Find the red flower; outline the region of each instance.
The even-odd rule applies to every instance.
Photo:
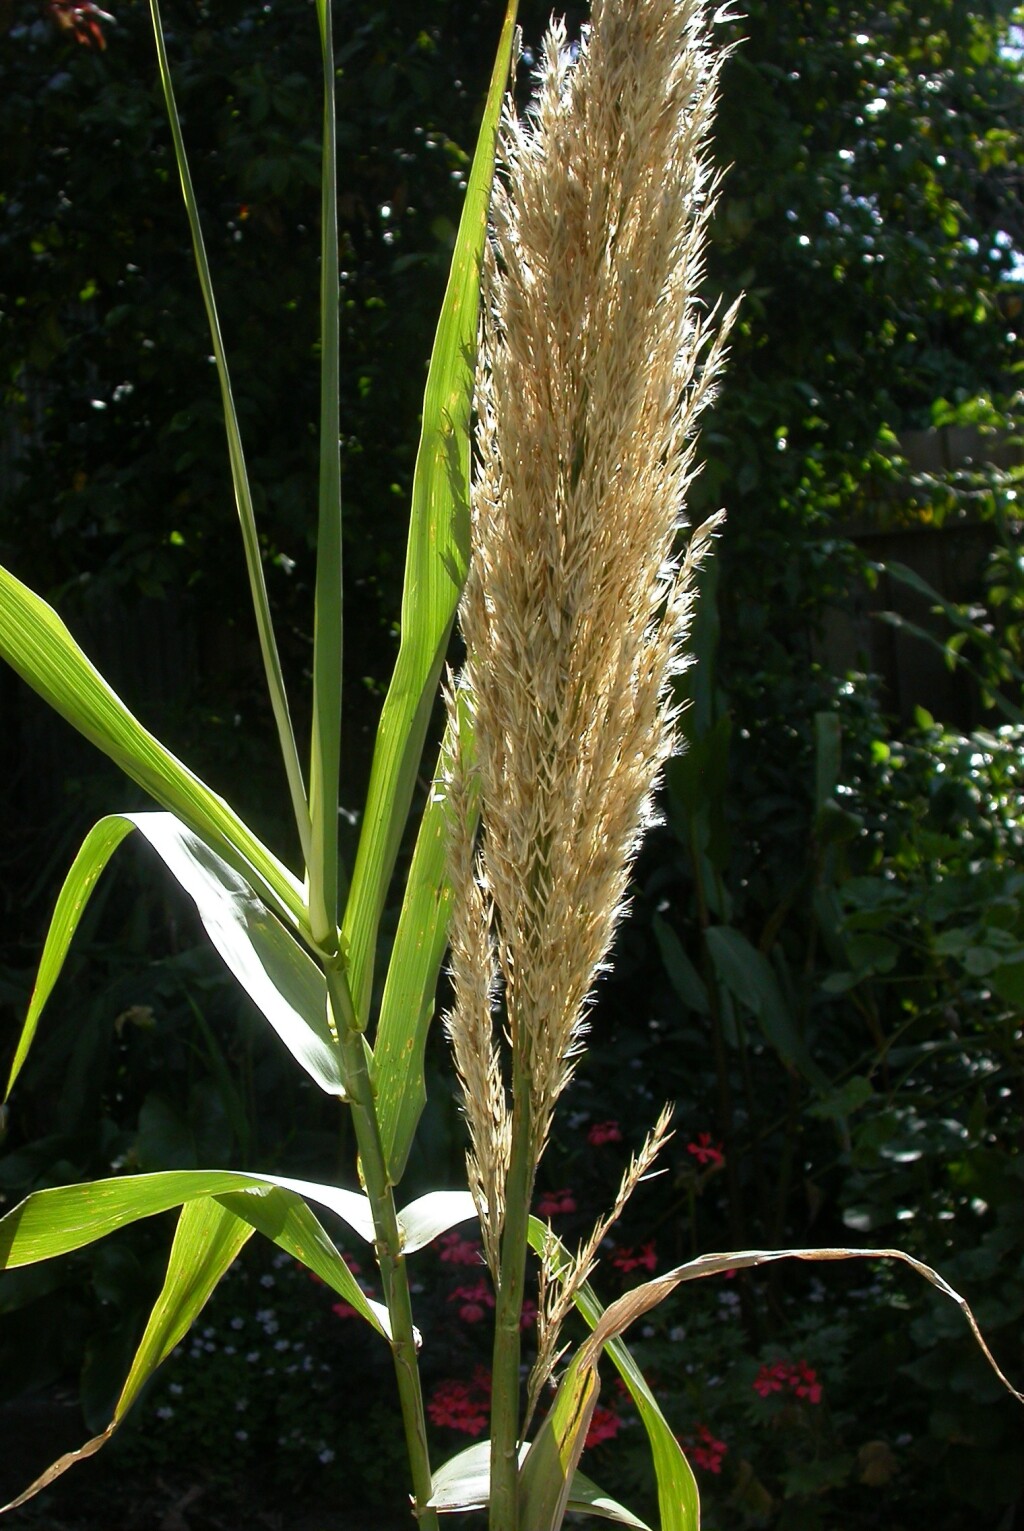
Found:
[[[548,1217],[562,1213],[571,1213],[577,1211],[577,1204],[572,1191],[568,1187],[557,1191],[546,1192],[541,1195],[536,1205],[536,1214],[540,1217]]]
[[[537,1304],[531,1299],[527,1298],[523,1302],[520,1319],[520,1328],[523,1330],[529,1329],[536,1322],[537,1314]]]
[[[340,1301],[332,1305],[331,1311],[338,1317],[346,1319],[357,1315],[357,1310],[351,1305],[344,1301]]]
[[[642,1268],[650,1272],[654,1271],[657,1261],[655,1241],[650,1241],[638,1252],[631,1247],[622,1247],[612,1255],[612,1264],[623,1273],[629,1273],[636,1269]]]
[[[49,0],[49,9],[51,17],[60,30],[70,33],[78,43],[86,47],[104,51],[107,45],[101,22],[113,22],[114,18],[89,0]]]
[[[726,1443],[714,1437],[708,1426],[700,1424],[695,1427],[694,1434],[681,1443],[694,1465],[713,1474],[720,1474],[723,1459],[728,1449]]]
[[[479,1266],[481,1255],[480,1241],[464,1240],[457,1231],[451,1231],[440,1236],[436,1243],[440,1245],[439,1256],[442,1261],[463,1266]]]
[[[442,1382],[435,1390],[427,1406],[427,1413],[435,1425],[448,1427],[475,1437],[486,1427],[490,1405],[490,1379],[483,1367],[477,1367],[471,1381],[467,1383],[453,1379]]]
[[[621,1421],[618,1415],[608,1408],[601,1406],[596,1406],[586,1437],[585,1446],[588,1448],[615,1437],[621,1427]]]
[[[786,1390],[814,1405],[821,1403],[822,1387],[815,1370],[802,1358],[798,1362],[780,1361],[762,1365],[752,1387],[763,1399],[774,1393]]]
[[[619,1123],[613,1119],[603,1122],[595,1123],[588,1129],[587,1140],[590,1145],[595,1147],[622,1141],[622,1135]]]
[[[687,1151],[697,1159],[699,1165],[704,1166],[709,1165],[717,1169],[724,1165],[724,1155],[721,1144],[713,1144],[710,1132],[700,1132],[695,1142],[690,1142],[687,1146]]]
[[[495,1299],[486,1280],[482,1279],[472,1286],[460,1286],[454,1289],[447,1299],[450,1302],[461,1300],[459,1315],[466,1322],[472,1324],[482,1320],[487,1309],[494,1309]]]

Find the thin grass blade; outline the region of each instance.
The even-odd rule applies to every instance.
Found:
[[[139,723],[81,650],[55,610],[5,569],[0,567],[0,655],[54,709],[165,808],[182,821],[243,876],[272,909],[303,934],[308,930],[303,889],[296,879],[258,839],[224,800],[214,793]]]
[[[469,561],[469,480],[471,396],[479,302],[479,276],[493,172],[496,132],[512,51],[517,0],[509,1],[471,170],[448,283],[429,367],[416,467],[402,604],[399,653],[378,729],[366,809],[343,924],[343,943],[350,959],[351,987],[357,1015],[365,1026],[371,996],[378,925],[405,826],[451,626]]]
[[[310,837],[308,806],[270,610],[242,441],[199,215],[178,115],[163,32],[158,0],[149,0],[160,75],[188,220],[221,392],[233,485],[262,657],[303,858],[308,861]]]
[[[437,978],[446,948],[453,889],[447,874],[445,805],[437,785],[448,745],[443,744],[434,778],[435,785],[425,806],[410,866],[384,987],[374,1049],[374,1076],[383,1148],[391,1184],[398,1184],[404,1173],[415,1131],[426,1102],[425,1055],[427,1037],[434,1014]]]
[[[335,79],[331,0],[316,0],[323,59],[324,97],[322,169],[321,305],[321,390],[319,507],[314,620],[313,711],[310,774],[311,835],[308,862],[310,916],[314,939],[330,953],[337,949],[338,903],[338,808],[342,693],[343,613],[342,586],[342,527],[340,465],[339,343],[339,299]]]
[[[10,1068],[4,1099],[8,1099],[33,1042],[42,1012],[62,969],[72,938],[93,891],[111,855],[134,825],[124,816],[111,816],[100,821],[90,830],[69,871],[60,892],[47,934],[32,995]]]

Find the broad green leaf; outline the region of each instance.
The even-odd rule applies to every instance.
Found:
[[[447,873],[445,804],[438,786],[446,745],[442,745],[433,791],[424,810],[409,871],[383,993],[379,1021],[374,1042],[374,1075],[382,1144],[391,1184],[398,1184],[404,1173],[412,1141],[426,1101],[424,1060],[427,1037],[434,1013],[437,978],[446,947],[452,892]]]
[[[336,947],[338,918],[338,825],[343,637],[339,371],[339,290],[335,83],[331,0],[317,0],[324,80],[320,281],[321,285],[321,390],[318,529],[314,611],[313,708],[310,772],[311,833],[308,860],[310,918],[314,939],[332,952]]]
[[[813,1060],[790,1012],[768,959],[737,930],[727,926],[718,925],[707,928],[705,936],[718,981],[758,1018],[766,1038],[786,1065],[799,1070],[807,1080],[820,1089],[830,1088],[827,1079]]]
[[[399,1215],[398,1219],[401,1232],[403,1253],[408,1254],[424,1247],[455,1225],[477,1217],[473,1196],[467,1191],[437,1191],[424,1195],[406,1206]]]
[[[195,260],[208,321],[222,399],[232,479],[263,662],[302,851],[308,862],[310,833],[308,807],[270,611],[244,453],[199,215],[183,140],[157,0],[149,0],[160,75],[192,241]]]
[[[989,984],[1001,998],[1019,1011],[1024,1011],[1024,961],[1004,963],[996,967],[988,976]]]
[[[365,1026],[371,996],[378,925],[405,826],[442,665],[469,558],[470,415],[479,297],[480,269],[493,171],[496,133],[512,52],[517,0],[509,1],[471,170],[449,278],[428,371],[421,434],[416,463],[402,605],[400,649],[377,732],[367,803],[343,925],[343,945],[350,959],[351,987],[357,1015]]]
[[[50,705],[160,803],[196,833],[243,876],[274,910],[304,933],[308,928],[302,886],[257,838],[224,800],[214,793],[137,721],[81,650],[58,615],[44,601],[4,569],[0,568],[0,654]]]
[[[89,833],[65,881],[49,928],[35,988],[12,1065],[8,1095],[34,1037],[39,1017],[63,965],[72,937],[91,893],[112,852],[132,828],[139,829],[195,904],[205,928],[224,962],[303,1068],[329,1094],[344,1096],[340,1049],[328,1025],[325,977],[304,949],[255,895],[244,878],[171,814],[133,813],[105,817]]]
[[[109,1425],[82,1447],[61,1456],[17,1498],[4,1507],[4,1511],[21,1506],[77,1462],[95,1454],[113,1435],[147,1381],[188,1331],[221,1278],[255,1230],[213,1199],[201,1198],[182,1207],[172,1247],[163,1288],[156,1301]]]
[[[615,1337],[607,1344],[607,1351],[636,1405],[647,1434],[657,1484],[661,1531],[699,1531],[699,1496],[695,1478],[679,1444],[644,1378],[623,1341]],[[538,1254],[548,1246],[554,1258],[566,1266],[570,1259],[567,1249],[555,1240],[546,1224],[531,1216],[529,1226],[529,1241]],[[593,1331],[605,1311],[590,1286],[585,1282],[574,1296],[575,1305]]]
[[[445,1463],[434,1473],[429,1507],[445,1513],[485,1508],[489,1502],[490,1488],[490,1440],[485,1440],[474,1444]],[[573,1477],[567,1505],[568,1512],[591,1515],[611,1520],[637,1531],[651,1531],[647,1524],[609,1496],[585,1474],[577,1470]],[[530,1445],[525,1442],[520,1449],[520,1462],[524,1460]]]

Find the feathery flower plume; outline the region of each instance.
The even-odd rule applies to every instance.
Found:
[[[497,1270],[511,1138],[526,1133],[533,1174],[546,1143],[555,1102],[573,1074],[596,976],[604,966],[661,770],[677,741],[670,680],[682,668],[697,569],[719,518],[694,531],[681,557],[675,552],[693,474],[696,418],[711,398],[731,314],[716,327],[698,300],[705,231],[717,184],[705,157],[721,58],[708,48],[705,0],[594,0],[591,25],[574,51],[556,21],[545,39],[535,100],[523,122],[507,104],[501,130],[476,384],[477,460],[472,503],[473,558],[459,614],[467,661],[448,703],[456,744],[449,783],[455,899],[451,962],[456,1000],[446,1020],[462,1085],[471,1141],[470,1169],[491,1270]],[[499,1012],[512,1051],[513,1099],[507,1103],[495,1026]]]

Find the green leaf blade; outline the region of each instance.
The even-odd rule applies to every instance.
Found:
[[[313,723],[310,772],[311,828],[309,858],[310,913],[314,939],[331,953],[336,949],[338,918],[338,827],[343,641],[341,475],[340,470],[339,291],[335,82],[331,0],[316,0],[322,49],[324,88],[321,235],[321,386],[319,507],[315,591],[313,677]]]
[[[230,466],[247,570],[267,684],[303,856],[308,862],[310,837],[309,812],[270,609],[248,475],[235,403],[197,204],[188,164],[165,43],[158,0],[149,0],[161,80],[204,305],[207,316],[225,420]]]
[[[8,1099],[33,1042],[42,1013],[61,971],[76,929],[94,889],[110,857],[134,825],[122,816],[109,816],[98,822],[86,837],[64,882],[50,924],[29,1006],[12,1061],[4,1099]]]
[[[157,801],[190,828],[243,875],[288,922],[301,931],[308,928],[302,886],[249,829],[230,806],[198,778],[142,726],[84,654],[55,610],[8,571],[0,567],[0,655],[47,703]]]
[[[356,1013],[365,1022],[371,997],[377,929],[409,809],[441,669],[469,558],[469,485],[471,392],[479,297],[479,275],[493,172],[495,138],[513,45],[516,0],[509,1],[471,170],[448,283],[432,352],[424,399],[423,421],[414,477],[412,510],[402,603],[400,649],[378,729],[367,804],[342,928]]]

